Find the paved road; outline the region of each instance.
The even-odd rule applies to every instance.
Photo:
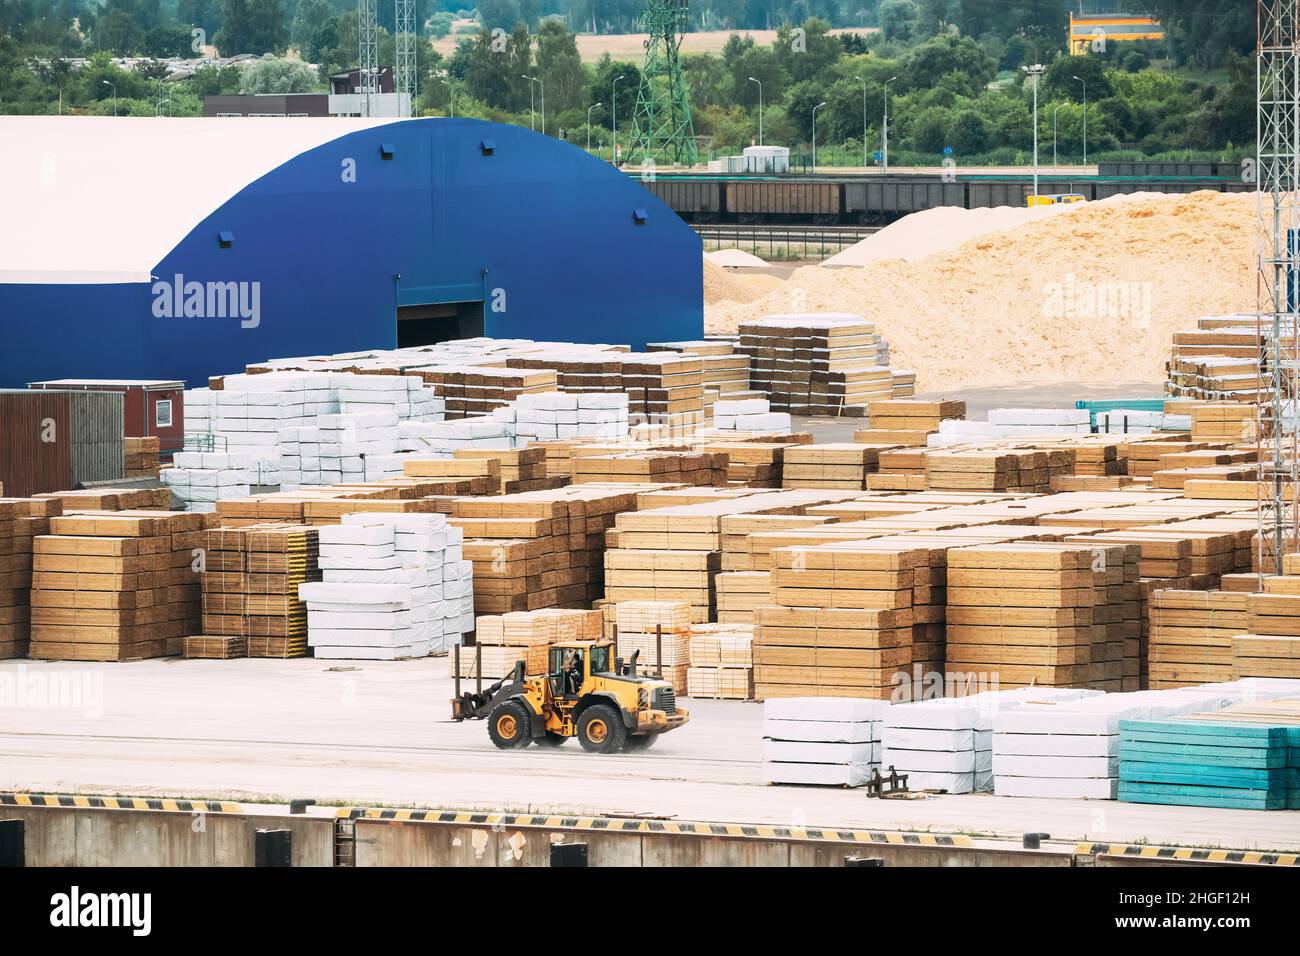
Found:
[[[1003,798],[990,795],[933,796],[903,801],[871,800],[861,791],[763,786],[760,781],[760,705],[739,702],[687,701],[694,720],[644,755],[592,756],[571,742],[558,751],[500,752],[489,743],[483,723],[454,724],[446,719],[451,689],[444,660],[355,664],[302,660],[187,661],[173,659],[117,665],[0,661],[0,789],[283,802],[293,797],[310,797],[326,803],[448,807],[500,811],[644,815],[692,820],[937,831],[1017,838],[1023,831],[1047,831],[1057,840],[1087,839],[1279,850],[1300,850],[1300,817],[1298,813],[1154,807],[1105,802]],[[56,697],[57,681],[64,685],[63,707],[35,696]]]

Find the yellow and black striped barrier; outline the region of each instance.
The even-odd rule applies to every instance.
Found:
[[[242,814],[244,810],[241,804],[219,801],[196,801],[165,798],[142,798],[76,795],[62,795],[19,793],[0,793],[0,807],[35,807],[166,811],[193,813],[197,812]]]
[[[343,818],[401,822],[413,822],[498,827],[557,829],[619,833],[657,834],[816,841],[840,843],[906,845],[940,847],[969,847],[973,845],[969,836],[910,832],[823,828],[783,827],[759,824],[728,824],[649,819],[471,812],[466,811],[355,808],[338,808],[335,816]]]
[[[1176,847],[1134,844],[1082,842],[1077,844],[1074,852],[1078,855],[1130,857],[1128,858],[1196,863],[1235,863],[1261,865],[1300,866],[1300,854],[1201,848]]]

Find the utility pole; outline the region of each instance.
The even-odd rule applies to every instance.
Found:
[[[612,130],[613,134],[612,159],[613,164],[618,167],[617,142],[617,83],[624,79],[624,76],[620,75],[615,78],[612,83]]]
[[[817,110],[827,105],[825,100],[814,107],[812,113],[812,144],[813,174],[816,175],[817,169],[817,148],[816,125],[816,116]]]
[[[884,113],[882,127],[882,172],[888,174],[888,85],[898,78],[894,76],[885,81],[884,88]]]
[[[535,115],[535,102],[532,84],[534,82],[534,78],[521,73],[521,78],[525,79],[529,82],[530,98],[530,129],[536,132]]]
[[[590,152],[591,148],[591,111],[599,107],[603,104],[598,102],[588,108],[587,115],[587,151]]]
[[[1083,141],[1083,164],[1087,166],[1087,95],[1086,80],[1078,76],[1072,76],[1072,79],[1078,80],[1083,85],[1083,129],[1082,133]]]
[[[748,79],[758,85],[758,121],[759,145],[762,146],[764,142],[763,135],[763,98],[762,85],[761,81],[751,76]]]
[[[863,98],[862,102],[863,106],[862,111],[862,146],[863,164],[864,172],[867,167],[867,158],[868,154],[867,141],[867,86],[865,78],[860,75],[856,77],[862,85]]]
[[[1041,63],[1028,66],[1022,66],[1022,70],[1033,80],[1033,194],[1036,203],[1039,189],[1038,184],[1039,165],[1038,165],[1038,81],[1045,71],[1045,67]]]

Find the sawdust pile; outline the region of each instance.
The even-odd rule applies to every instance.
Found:
[[[782,280],[776,276],[761,274],[742,274],[729,271],[706,258],[703,262],[704,276],[704,301],[706,308],[706,323],[708,306],[725,306],[750,303],[769,295],[782,284]]]
[[[891,345],[893,366],[916,371],[919,390],[1047,382],[1162,381],[1173,332],[1193,328],[1197,317],[1255,308],[1254,255],[1256,229],[1253,195],[1204,192],[1093,203],[1007,231],[990,233],[914,262],[890,259],[847,268],[804,267],[795,271],[779,288],[750,301],[709,299],[707,265],[705,323],[707,333],[735,332],[738,322],[772,313],[836,311],[864,314]]]

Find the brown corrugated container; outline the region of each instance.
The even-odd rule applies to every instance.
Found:
[[[761,181],[757,182],[727,182],[725,191],[727,210],[734,214],[800,215],[804,214],[837,215],[841,212],[839,185],[831,183]]]
[[[75,489],[83,482],[121,479],[124,473],[123,439],[124,407],[122,394],[109,393],[31,390],[0,390],[0,483],[6,496],[25,497],[40,493]]]

